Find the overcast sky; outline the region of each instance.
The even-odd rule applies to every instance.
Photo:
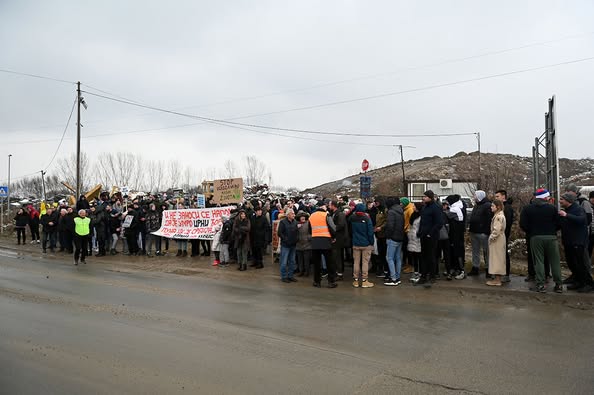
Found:
[[[575,158],[591,156],[594,146],[594,60],[489,79],[309,109],[305,107],[415,89],[594,57],[594,1],[563,1],[307,1],[56,1],[0,0],[0,68],[84,83],[83,89],[98,92],[94,88],[154,106],[219,119],[285,128],[338,132],[386,134],[481,132],[483,151],[530,155],[535,136],[542,134],[548,97],[557,95],[560,156]],[[263,132],[326,140],[314,141],[273,135],[209,124],[170,128],[199,121],[122,104],[84,94],[89,109],[83,112],[83,150],[92,155],[109,150],[141,153],[147,158],[177,159],[196,168],[221,167],[227,158],[240,163],[243,156],[254,153],[271,168],[274,184],[301,187],[313,186],[352,174],[365,157],[375,168],[398,161],[395,143],[415,146],[404,150],[407,159],[477,150],[475,137],[388,138],[320,136],[258,129]],[[0,180],[6,179],[7,155],[11,153],[13,178],[45,168],[55,152],[74,99],[75,85],[0,72]],[[74,153],[76,128],[73,121],[57,157]],[[152,132],[113,134],[146,129],[162,129]],[[110,133],[108,137],[85,137]],[[50,173],[59,171],[53,164]]]

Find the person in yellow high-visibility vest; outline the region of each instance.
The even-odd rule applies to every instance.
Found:
[[[87,253],[87,247],[89,243],[90,229],[91,219],[87,217],[86,210],[82,209],[78,211],[78,217],[74,218],[75,229],[74,230],[74,242],[75,246],[74,261],[74,265],[78,265],[79,261],[79,257],[81,263],[86,264],[85,260]]]

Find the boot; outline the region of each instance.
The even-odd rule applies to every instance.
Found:
[[[182,255],[182,250],[180,249],[178,249],[176,256],[177,257],[183,256]]]
[[[261,263],[259,263],[254,267],[257,269],[263,269],[264,267],[265,266]]]
[[[240,264],[239,267],[239,269],[237,270],[242,271],[246,271],[247,269],[247,264]]]
[[[187,250],[184,250],[182,254],[183,257],[187,257],[188,253],[187,254]]]

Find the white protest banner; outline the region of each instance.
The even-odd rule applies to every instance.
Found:
[[[232,207],[214,207],[216,208],[193,209],[169,210],[163,211],[161,228],[152,234],[168,238],[179,239],[202,239],[209,240],[213,239],[215,232],[215,226],[222,223],[222,217],[225,216],[229,217]]]
[[[212,202],[220,204],[240,203],[243,198],[243,178],[235,178],[233,179],[226,179],[214,180],[214,190],[213,195]]]

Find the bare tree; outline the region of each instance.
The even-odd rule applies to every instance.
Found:
[[[230,159],[228,159],[224,162],[224,166],[223,177],[228,178],[228,179],[235,178],[239,176],[239,171],[234,161]]]
[[[254,155],[244,156],[244,178],[247,185],[254,185],[262,183],[264,179],[266,172],[266,165],[261,161]]]
[[[72,154],[66,158],[59,158],[58,163],[59,171],[63,181],[67,182],[71,186],[76,189],[76,154]],[[81,167],[80,169],[81,185],[82,192],[89,189],[91,185],[95,180],[91,180],[89,174],[90,167],[89,164],[89,159],[86,153],[81,152]]]
[[[181,164],[176,160],[168,162],[168,176],[170,187],[177,187],[182,182],[181,177]]]

